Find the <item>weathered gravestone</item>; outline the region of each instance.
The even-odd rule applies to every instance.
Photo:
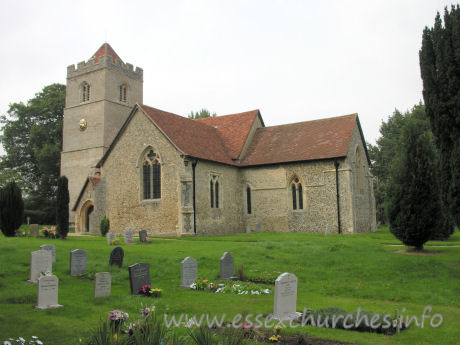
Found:
[[[38,302],[36,308],[39,309],[58,308],[63,306],[58,304],[58,278],[53,275],[47,275],[41,276],[38,280]]]
[[[111,252],[110,254],[109,263],[110,266],[115,265],[119,265],[117,266],[122,267],[123,263],[124,253],[123,249],[120,247],[115,247]]]
[[[40,246],[40,249],[45,250],[47,250],[51,252],[52,256],[52,262],[56,262],[55,246],[50,244],[45,244]]]
[[[30,253],[30,278],[28,282],[37,283],[39,277],[41,272],[47,272],[52,273],[52,255],[50,251],[44,250],[39,250]]]
[[[141,289],[145,285],[151,285],[150,275],[149,268],[149,264],[143,263],[137,263],[128,267],[129,272],[130,286],[132,294],[139,294]]]
[[[107,237],[107,241],[108,245],[111,245],[113,241],[114,241],[116,237],[115,233],[109,232],[108,232],[106,236]]]
[[[227,252],[224,252],[224,253],[220,260],[220,278],[223,279],[231,279],[233,275],[234,271],[234,260],[231,254]]]
[[[70,252],[70,274],[71,276],[75,276],[86,272],[87,258],[87,250],[76,249]]]
[[[288,273],[282,273],[275,281],[274,306],[274,318],[281,320],[284,318],[285,320],[299,317],[296,311],[297,291],[297,285],[298,279],[294,274]]]
[[[110,296],[111,288],[111,274],[108,272],[100,272],[95,274],[95,284],[94,297],[105,297]]]
[[[124,234],[125,242],[127,244],[134,244],[133,235],[133,231],[131,230],[126,230]]]
[[[140,231],[139,232],[139,238],[141,243],[147,243],[148,241],[148,237],[147,232],[146,230],[142,230]]]
[[[251,233],[251,228],[249,224],[247,224],[246,229],[246,233]]]
[[[261,232],[261,227],[260,223],[256,223],[256,232]]]
[[[186,257],[181,263],[181,287],[190,287],[194,282],[197,278],[197,260],[192,257]]]
[[[31,224],[30,227],[30,235],[36,237],[38,237],[39,233],[39,225],[37,224]]]

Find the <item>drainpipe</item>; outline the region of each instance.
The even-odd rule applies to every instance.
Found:
[[[341,226],[340,207],[340,203],[339,184],[339,177],[338,173],[339,163],[337,159],[335,159],[334,162],[335,169],[336,171],[336,192],[337,212],[337,219],[338,229],[338,233],[341,234]]]
[[[192,163],[193,189],[193,228],[195,236],[197,232],[196,229],[196,199],[195,186],[196,182],[195,173],[195,169],[198,162],[198,160],[193,160]]]

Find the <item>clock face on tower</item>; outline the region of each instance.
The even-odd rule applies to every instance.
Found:
[[[87,121],[83,118],[82,118],[79,123],[79,125],[80,131],[84,131],[87,127]]]

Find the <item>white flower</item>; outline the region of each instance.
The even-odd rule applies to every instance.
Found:
[[[191,290],[192,289],[196,289],[196,283],[194,283],[190,285]]]
[[[36,343],[38,345],[43,345],[43,343],[39,340],[37,340]]]
[[[10,345],[12,344],[8,341],[4,341],[3,344],[4,345]],[[11,337],[10,340],[12,340]]]
[[[269,294],[270,292],[270,290],[268,289],[266,289],[263,291],[265,294]]]
[[[30,337],[35,340],[38,339],[38,338],[39,337],[35,336]]]
[[[253,290],[252,289],[251,294],[255,295],[259,295],[262,294],[258,291]]]
[[[25,342],[25,339],[21,337],[20,337],[17,339],[23,343]]]

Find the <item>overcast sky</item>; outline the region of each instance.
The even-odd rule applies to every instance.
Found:
[[[423,99],[418,57],[424,26],[433,26],[435,14],[454,2],[437,0],[389,1],[292,1],[288,0],[200,1],[39,1],[1,0],[0,5],[0,75],[1,81],[0,114],[6,113],[9,103],[27,101],[46,85],[66,82],[66,67],[89,58],[107,40],[124,61],[144,69],[144,104],[185,116],[192,110],[206,108],[221,115],[259,109],[267,126],[310,120],[358,112],[366,140],[372,143],[378,138],[380,125],[396,108],[405,111]]]

